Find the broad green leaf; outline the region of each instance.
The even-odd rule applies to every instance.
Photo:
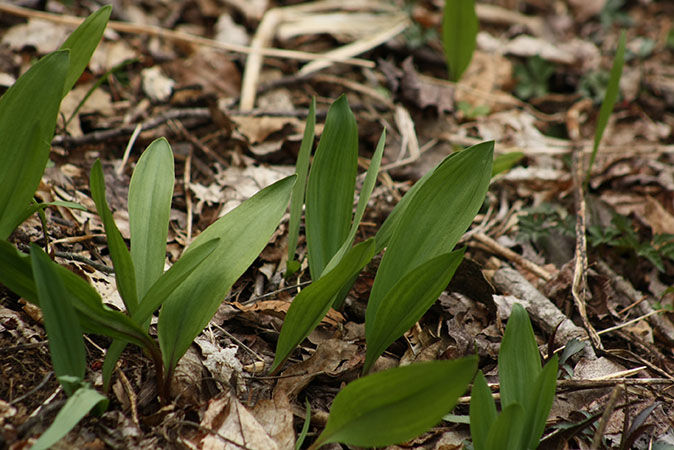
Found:
[[[130,342],[152,351],[158,352],[156,344],[145,332],[128,317],[119,311],[114,311],[104,306],[98,293],[88,283],[66,268],[56,264],[54,268],[59,275],[67,290],[72,296],[73,305],[77,312],[79,320],[84,332],[101,334]],[[0,240],[0,282],[21,297],[39,306],[38,292],[34,279],[29,256],[21,253],[6,241]]]
[[[103,223],[108,243],[110,254],[115,270],[115,279],[117,284],[117,288],[129,313],[132,314],[136,311],[138,304],[138,298],[136,286],[135,271],[131,255],[116,225],[107,203],[104,179],[100,161],[96,160],[91,170],[90,179],[90,190],[99,215]]]
[[[277,226],[288,204],[291,192],[296,176],[293,175],[277,182],[259,192],[211,225],[194,240],[183,257],[214,238],[220,238],[217,248],[204,260],[200,269],[190,274],[165,300],[159,316],[158,334],[168,380],[178,361],[189,347],[194,338],[203,330],[234,283],[250,265],[263,249]]]
[[[493,423],[489,431],[486,441],[486,450],[518,449],[522,448],[520,439],[522,431],[524,411],[521,405],[514,403],[504,408]]]
[[[483,202],[491,176],[494,143],[491,141],[478,144],[458,153],[440,164],[415,192],[396,218],[388,245],[375,278],[366,313],[366,323],[372,323],[390,289],[411,270],[437,256],[451,251],[471,223]]]
[[[48,255],[33,243],[30,252],[33,272],[47,335],[50,352],[56,378],[66,375],[74,376],[80,381],[84,378],[86,366],[86,359],[84,343],[82,333],[75,310],[72,304],[71,296],[64,286],[62,281]],[[72,384],[65,383],[62,387],[69,397],[74,391]]]
[[[530,402],[525,409],[522,442],[525,442],[527,448],[533,449],[537,448],[545,428],[546,422],[555,396],[556,388],[556,381],[558,366],[558,355],[554,355],[553,357],[545,366],[532,387],[532,393]]]
[[[17,80],[0,98],[0,239],[6,239],[12,232],[28,208],[46,166],[66,76],[69,64],[69,51],[56,51],[42,58]]]
[[[470,408],[469,412],[470,418],[470,429],[474,450],[487,450],[487,438],[490,430],[498,415],[495,403],[482,371],[478,371],[478,373],[474,380],[471,393]]]
[[[59,412],[51,426],[44,432],[31,448],[31,450],[45,450],[50,448],[74,428],[76,424],[94,408],[99,408],[103,409],[107,408],[108,399],[93,389],[86,387],[81,387],[68,399],[63,407]]]
[[[306,196],[305,221],[309,265],[312,279],[317,281],[329,262],[342,245],[348,235],[353,213],[353,202],[357,169],[358,145],[358,134],[356,120],[349,107],[346,97],[343,95],[331,105],[309,174]]]
[[[336,265],[351,247],[359,227],[377,178],[386,140],[386,130],[384,130],[381,135],[367,171],[360,194],[359,199],[354,217],[348,236],[340,248],[330,261],[324,270],[329,271]]]
[[[132,175],[129,187],[128,202],[131,249],[130,253],[134,268],[138,300],[142,298],[164,271],[169,219],[175,178],[173,155],[170,145],[165,138],[159,138],[152,142],[140,157]]]
[[[381,303],[376,315],[370,315],[370,321],[366,321],[366,332],[367,350],[363,373],[367,373],[372,365],[385,349],[416,323],[437,299],[441,292],[446,288],[462,259],[464,250],[459,250],[432,258],[410,271],[390,289]]]
[[[586,179],[586,185],[589,181],[592,167],[594,163],[603,134],[616,101],[619,93],[619,83],[622,73],[624,62],[624,56],[626,41],[626,35],[624,29],[620,36],[617,50],[614,59],[609,80],[599,114],[596,126],[593,149],[588,167]]]
[[[272,374],[283,363],[293,349],[302,342],[321,321],[332,305],[334,296],[338,293],[344,284],[359,272],[373,257],[374,241],[370,239],[353,247],[342,259],[335,268],[326,273],[298,294],[292,302],[284,320],[276,349],[274,361],[271,368]]]
[[[443,39],[443,45],[449,74],[451,81],[458,81],[469,65],[473,55],[476,45],[476,39],[478,31],[478,21],[475,9],[475,4],[474,0],[445,0],[445,4],[442,29]]]
[[[58,206],[85,211],[87,211],[87,208],[79,204],[74,202],[64,201],[58,201],[46,202],[38,203],[34,201],[30,204],[26,205],[23,211],[17,217],[17,219],[12,226],[10,226],[11,229],[15,229],[22,223],[26,220],[33,214],[38,211],[44,210],[48,207],[54,206]]]
[[[390,445],[406,441],[426,431],[439,422],[444,415],[453,408],[460,395],[464,393],[477,368],[477,357],[473,356],[451,361],[435,361],[394,368],[358,379],[342,389],[334,399],[326,426],[312,448],[328,443],[335,442],[364,447],[370,447]]]
[[[498,358],[498,367],[500,386],[501,401],[504,408],[514,403],[519,403],[523,408],[529,405],[533,395],[532,389],[542,370],[539,352],[531,324],[527,312],[519,303],[513,305],[512,311],[507,323]]]
[[[111,13],[112,6],[108,5],[97,10],[78,26],[62,45],[61,50],[70,50],[70,62],[62,93],[63,98],[67,94],[77,81],[88,64],[91,57],[102,37]]]
[[[517,151],[507,153],[498,155],[494,159],[492,171],[492,177],[502,172],[509,170],[516,164],[524,157],[524,153]]]
[[[288,239],[287,276],[299,270],[299,263],[295,259],[295,253],[297,245],[299,233],[300,221],[302,213],[302,207],[304,203],[305,191],[311,151],[315,135],[315,123],[316,119],[315,110],[315,97],[312,97],[306,124],[297,159],[296,168],[297,180],[292,192],[290,204],[290,215],[288,229]]]
[[[179,259],[175,264],[156,281],[141,301],[138,309],[132,317],[133,321],[138,324],[144,324],[161,305],[165,298],[169,296],[217,247],[220,240],[216,238],[204,243]],[[104,383],[104,390],[107,391],[117,361],[127,343],[123,341],[114,341],[107,350],[102,371]]]

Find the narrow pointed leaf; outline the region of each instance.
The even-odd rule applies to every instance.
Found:
[[[626,35],[624,29],[620,35],[618,47],[614,59],[609,80],[603,101],[600,110],[596,126],[594,140],[593,149],[588,167],[586,182],[588,182],[591,174],[591,170],[595,160],[602,137],[610,116],[612,112],[619,93],[619,83],[622,73],[624,62],[624,56],[626,41]]]
[[[217,248],[204,260],[200,269],[190,274],[166,299],[160,313],[158,327],[159,339],[166,370],[170,374],[195,337],[203,330],[234,283],[250,265],[263,249],[279,223],[282,216],[287,207],[296,176],[293,175],[277,182],[259,192],[211,225],[194,240],[183,257],[214,238],[220,238]]]
[[[51,426],[44,432],[31,448],[31,450],[46,450],[50,448],[55,444],[77,425],[77,423],[93,409],[98,408],[105,409],[109,400],[94,389],[82,387],[75,392],[66,402],[62,409],[60,410]]]
[[[355,118],[349,107],[346,97],[342,95],[329,109],[324,129],[319,142],[311,168],[307,185],[305,215],[305,220],[309,263],[312,279],[317,280],[323,272],[326,266],[347,238],[352,218],[354,192],[357,169],[358,145],[358,133]]]
[[[360,194],[359,199],[354,217],[348,236],[338,251],[330,261],[324,270],[329,271],[336,265],[351,247],[359,227],[366,208],[376,182],[386,141],[386,130],[384,130],[381,135],[367,171]]]
[[[373,322],[389,290],[412,269],[432,258],[451,251],[471,223],[484,200],[491,177],[494,142],[483,142],[467,149],[441,163],[416,191],[395,221],[387,250],[383,257],[375,278],[366,313],[366,324]]]
[[[295,259],[295,253],[298,241],[300,222],[304,200],[310,157],[315,135],[315,123],[316,119],[315,110],[315,97],[312,98],[303,136],[297,158],[296,168],[297,180],[292,192],[290,204],[290,215],[288,229],[288,274],[296,272],[299,268],[299,264]],[[293,264],[296,266],[291,271],[290,269]]]
[[[464,250],[460,250],[432,258],[409,272],[391,289],[383,300],[378,311],[366,325],[367,352],[363,372],[367,373],[372,365],[385,349],[416,323],[437,299],[441,292],[446,288],[462,259]]]
[[[469,65],[473,55],[476,45],[476,39],[478,31],[478,21],[475,9],[475,0],[445,0],[445,4],[442,29],[443,41],[443,45],[449,74],[451,81],[458,81]]]
[[[338,293],[344,284],[361,271],[364,266],[370,261],[373,255],[374,241],[371,239],[354,246],[335,267],[302,291],[296,296],[287,312],[280,334],[276,349],[275,358],[271,368],[272,373],[283,363],[293,349],[302,342],[321,321],[332,305],[334,296]]]
[[[464,393],[477,368],[477,357],[471,357],[450,361],[435,361],[391,369],[361,378],[347,385],[334,399],[326,426],[314,445],[314,448],[326,443],[337,442],[358,446],[369,447],[390,445],[406,441],[426,431],[439,422],[445,414],[453,408],[460,395]]]
[[[533,330],[526,311],[520,304],[516,303],[513,307],[511,315],[507,323],[498,358],[498,367],[500,386],[501,401],[504,408],[514,403],[522,405],[529,405],[533,395],[532,389],[542,370],[540,357]]]
[[[169,220],[175,177],[173,155],[170,145],[165,138],[159,138],[149,145],[139,159],[130,181],[128,199],[129,221],[131,240],[131,258],[134,264],[136,285],[138,298],[141,299],[162,274],[164,270]]]
[[[91,170],[90,179],[90,190],[99,215],[103,223],[108,243],[110,254],[115,270],[115,279],[117,284],[117,288],[129,313],[132,314],[136,311],[138,304],[134,265],[129,251],[116,225],[111,212],[108,206],[106,198],[104,179],[100,161],[96,160]]]
[[[556,388],[556,381],[558,366],[558,355],[554,355],[552,359],[547,363],[541,372],[532,388],[532,393],[531,400],[525,411],[522,442],[524,442],[527,448],[537,448],[545,428],[546,422],[555,396]]]
[[[44,171],[48,158],[65,79],[69,64],[69,51],[56,51],[41,59],[24,74],[0,98],[0,239],[6,239],[24,216]]]
[[[510,152],[496,156],[494,159],[492,171],[492,176],[493,176],[511,169],[514,165],[518,163],[524,156],[523,152],[516,151],[514,152]]]
[[[54,264],[43,251],[33,243],[30,252],[33,272],[40,304],[42,310],[54,372],[57,378],[67,374],[81,380],[85,377],[86,359],[84,343],[82,333],[70,294],[66,289],[54,266]],[[63,384],[64,389],[69,396],[73,391],[71,384]]]
[[[102,7],[92,14],[75,29],[59,49],[63,50],[67,49],[70,50],[70,62],[62,93],[63,98],[69,92],[86,68],[93,53],[101,40],[112,10],[112,6],[108,5]]]
[[[524,411],[521,405],[514,403],[504,408],[492,425],[486,440],[486,450],[518,449],[522,448],[520,439],[522,431]]]
[[[474,380],[471,393],[470,408],[470,429],[474,450],[487,450],[487,438],[490,430],[498,415],[495,403],[485,378],[481,371],[480,370]]]

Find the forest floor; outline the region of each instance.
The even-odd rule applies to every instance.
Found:
[[[103,232],[89,189],[89,170],[97,157],[102,161],[110,203],[122,235],[128,239],[127,193],[133,166],[149,142],[165,135],[174,150],[176,175],[167,256],[172,264],[198,232],[260,189],[293,172],[311,97],[317,101],[317,137],[331,102],[344,93],[359,123],[360,167],[366,169],[383,128],[388,134],[380,175],[356,240],[370,238],[408,188],[452,151],[493,139],[497,155],[520,151],[523,157],[511,168],[493,178],[483,207],[459,245],[467,247],[466,258],[447,290],[417,325],[387,349],[376,366],[383,368],[427,360],[456,358],[476,353],[489,382],[495,381],[499,346],[513,302],[521,302],[529,312],[543,357],[566,345],[573,336],[554,330],[567,317],[586,348],[564,361],[541,448],[674,448],[674,275],[674,2],[609,0],[499,0],[477,3],[480,30],[471,64],[459,83],[449,82],[440,37],[442,1],[328,1],[286,5],[263,0],[213,0],[143,1],[116,0],[108,30],[83,76],[64,100],[48,167],[35,197],[42,201],[63,200],[82,203],[87,210],[47,209],[47,233],[55,259],[86,277],[111,306],[122,309]],[[341,312],[334,311],[297,349],[276,378],[267,375],[283,318],[301,283],[309,281],[308,267],[286,280],[287,215],[265,250],[234,286],[212,320],[181,361],[173,388],[174,402],[163,407],[157,400],[152,363],[138,348],[126,348],[114,377],[108,410],[101,417],[87,417],[60,443],[58,448],[233,448],[232,439],[248,448],[291,448],[306,418],[305,402],[312,406],[307,445],[323,430],[334,395],[359,374],[365,356],[364,313],[375,267],[369,267],[356,281]],[[16,295],[0,287],[0,448],[25,449],[52,421],[66,398],[53,374],[46,337],[39,315]],[[57,48],[73,28],[59,20],[68,16],[87,17],[99,2],[24,2],[11,4],[46,4],[52,16],[40,19],[34,9],[0,12],[0,93],[39,57]],[[574,171],[589,161],[598,114],[621,30],[626,30],[627,44],[619,98],[605,132],[585,196],[588,268],[576,252],[576,223],[580,205]],[[446,421],[398,448],[471,449],[468,425]],[[108,338],[87,335],[88,379],[98,388]],[[33,216],[13,234],[10,241],[25,251],[29,243],[47,244],[40,220]],[[302,59],[299,51],[318,55],[354,42],[361,47],[345,62]],[[229,45],[274,47],[298,52],[257,58],[224,49]],[[110,69],[112,73],[76,112],[78,101]],[[575,300],[571,290],[579,269],[587,283]],[[468,404],[464,397],[452,414],[467,416]],[[598,341],[590,348],[587,329],[598,332]],[[215,428],[231,440],[211,439]],[[297,254],[306,254],[303,237]]]

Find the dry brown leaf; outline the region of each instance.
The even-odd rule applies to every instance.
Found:
[[[644,211],[644,218],[651,228],[653,234],[674,234],[674,216],[667,211],[658,201],[649,196],[650,197],[646,197],[646,203]]]
[[[287,397],[280,393],[270,400],[263,399],[256,404],[252,411],[253,415],[266,431],[271,438],[276,442],[280,450],[290,450],[294,448],[295,440],[295,434],[293,424],[293,415],[292,408]]]
[[[235,301],[231,305],[239,309],[243,312],[258,312],[264,314],[272,315],[280,318],[284,318],[291,304],[290,302],[281,300],[271,300],[258,302],[248,305],[244,305]],[[319,324],[326,326],[335,327],[344,322],[345,320],[344,315],[331,308]]]

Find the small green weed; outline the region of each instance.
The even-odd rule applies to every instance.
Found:
[[[520,98],[524,100],[545,96],[549,91],[549,80],[555,72],[554,65],[537,55],[528,58],[524,64],[520,63],[515,65],[514,70],[514,74],[518,84],[515,88],[515,94]]]

